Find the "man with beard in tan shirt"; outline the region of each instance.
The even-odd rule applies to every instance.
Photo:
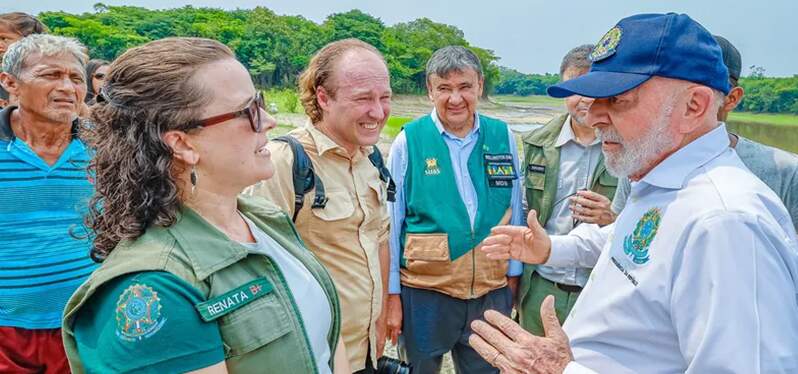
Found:
[[[323,183],[324,194],[327,200],[323,207],[313,203],[317,190],[311,190],[304,194],[304,209],[296,210],[293,177],[294,154],[289,144],[275,141],[268,144],[276,170],[274,177],[250,188],[247,193],[268,198],[293,216],[301,238],[329,270],[335,282],[341,304],[342,334],[352,370],[359,373],[373,373],[378,358],[382,355],[385,338],[385,319],[382,312],[387,293],[388,253],[388,218],[386,206],[387,186],[381,181],[379,172],[369,159],[390,113],[391,90],[387,66],[381,54],[372,46],[356,39],[348,39],[330,43],[315,54],[300,78],[301,101],[311,121],[306,127],[294,130],[289,135],[297,140],[308,155],[316,175]]]

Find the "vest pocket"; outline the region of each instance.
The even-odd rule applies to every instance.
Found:
[[[545,174],[541,173],[535,173],[529,172],[531,173],[527,173],[525,180],[525,187],[528,188],[540,190],[543,190],[545,185]]]
[[[448,268],[447,264],[450,263],[450,253],[447,234],[413,234],[407,233],[404,254],[406,261],[406,268],[413,273],[423,275],[441,274],[446,273]]]
[[[292,331],[292,322],[287,310],[280,301],[275,293],[271,293],[221,318],[219,325],[222,338],[226,348],[225,354],[226,358],[237,356],[248,353],[268,344]]]

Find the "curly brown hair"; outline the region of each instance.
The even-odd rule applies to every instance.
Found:
[[[83,130],[83,137],[96,153],[88,168],[95,181],[95,193],[90,201],[86,224],[94,233],[91,257],[100,263],[123,240],[133,240],[141,236],[150,225],[169,226],[175,223],[180,206],[181,184],[176,177],[186,169],[181,163],[175,163],[172,150],[162,139],[162,134],[171,130],[188,130],[196,126],[201,108],[210,101],[202,84],[192,79],[197,70],[207,64],[234,57],[230,49],[217,41],[198,38],[169,38],[151,42],[129,50],[113,62],[97,103],[92,107],[90,120]]]
[[[321,48],[310,60],[307,68],[302,73],[299,78],[299,82],[300,100],[308,116],[313,124],[320,122],[323,118],[323,114],[318,102],[316,95],[318,87],[323,87],[332,98],[335,98],[336,87],[332,85],[332,74],[337,62],[346,52],[356,49],[363,49],[374,53],[384,60],[382,54],[373,46],[358,39],[350,38],[332,42]]]

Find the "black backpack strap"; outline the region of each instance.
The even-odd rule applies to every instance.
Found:
[[[391,176],[389,171],[385,165],[383,159],[382,155],[377,146],[375,145],[373,147],[373,151],[368,157],[371,162],[379,172],[380,178],[383,182],[387,183],[387,201],[391,202],[395,202],[396,188],[395,184]]]
[[[289,135],[283,135],[272,140],[286,142],[290,147],[294,156],[292,172],[293,185],[295,194],[295,205],[292,220],[296,221],[298,213],[302,208],[304,204],[304,195],[315,188],[315,194],[312,208],[325,208],[328,199],[325,195],[323,183],[314,171],[312,162],[299,141],[295,138]]]

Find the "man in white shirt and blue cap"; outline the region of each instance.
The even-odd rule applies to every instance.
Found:
[[[485,312],[485,321],[474,321],[471,344],[489,362],[508,373],[586,373],[590,372],[635,373],[797,372],[798,368],[798,246],[789,214],[775,193],[748,171],[728,144],[728,132],[715,116],[730,85],[719,47],[708,31],[684,14],[642,14],[623,19],[604,36],[590,56],[594,63],[589,74],[552,86],[548,93],[556,98],[575,94],[596,98],[589,111],[588,122],[598,131],[609,172],[633,180],[630,200],[618,219],[582,294],[561,330],[554,313],[552,296],[547,298],[540,309],[547,336],[536,338],[499,313]],[[482,244],[489,258],[510,258],[556,266],[580,266],[593,260],[574,250],[551,251],[550,242],[530,211],[530,228],[498,226]]]

